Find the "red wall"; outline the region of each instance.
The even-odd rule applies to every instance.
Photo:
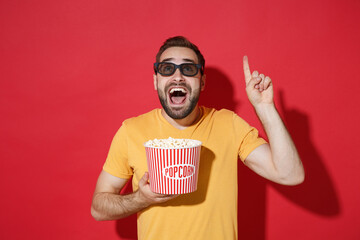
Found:
[[[135,239],[135,218],[111,222],[96,222],[90,215],[91,199],[96,180],[106,156],[112,137],[124,119],[160,106],[152,82],[152,64],[158,48],[167,37],[183,34],[198,45],[206,57],[208,81],[201,102],[205,105],[230,108],[257,127],[259,123],[246,97],[242,67],[242,55],[248,55],[251,67],[269,75],[274,83],[277,105],[297,145],[307,172],[305,184],[297,187],[282,187],[259,178],[243,166],[239,166],[239,235],[247,239],[360,239],[360,202],[359,106],[360,2],[356,0],[254,1],[249,0],[233,1],[114,1],[74,0],[54,1],[0,1],[0,190],[0,239]]]

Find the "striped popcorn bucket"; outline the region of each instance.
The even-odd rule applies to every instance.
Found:
[[[201,142],[196,140],[191,140],[197,142],[196,146],[184,148],[166,148],[145,146],[149,175],[150,187],[153,192],[163,194],[183,194],[196,191],[197,187],[200,158]]]

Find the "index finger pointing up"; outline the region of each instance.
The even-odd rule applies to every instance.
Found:
[[[244,56],[243,59],[243,67],[246,84],[247,83],[249,82],[251,78],[251,74],[249,65],[247,56]]]

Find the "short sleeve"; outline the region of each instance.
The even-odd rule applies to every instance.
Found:
[[[117,132],[114,137],[111,144],[107,158],[103,167],[103,170],[114,176],[121,178],[128,179],[133,175],[133,169],[129,166],[128,161],[128,149],[126,129],[126,125],[124,123]]]
[[[237,115],[235,113],[234,116],[233,120],[237,135],[237,140],[240,142],[238,154],[240,159],[244,162],[247,157],[254,149],[263,144],[268,143],[263,138],[259,137],[259,134],[257,129],[251,126],[245,121]]]

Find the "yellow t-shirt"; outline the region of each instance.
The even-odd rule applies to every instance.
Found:
[[[238,156],[243,162],[250,152],[260,145],[267,142],[258,136],[258,131],[234,113],[227,110],[218,110],[200,107],[202,117],[197,123],[183,130],[173,127],[161,114],[161,109],[156,109],[137,117],[126,119],[114,137],[103,169],[112,175],[128,179],[133,176],[132,186],[135,192],[138,188],[138,183],[145,171],[148,171],[144,144],[147,140],[169,138],[184,138],[202,141],[199,175],[197,191],[182,195],[168,202],[148,208],[138,214],[138,238],[147,240],[190,239],[204,239],[208,240],[231,239],[237,239],[237,170]]]

